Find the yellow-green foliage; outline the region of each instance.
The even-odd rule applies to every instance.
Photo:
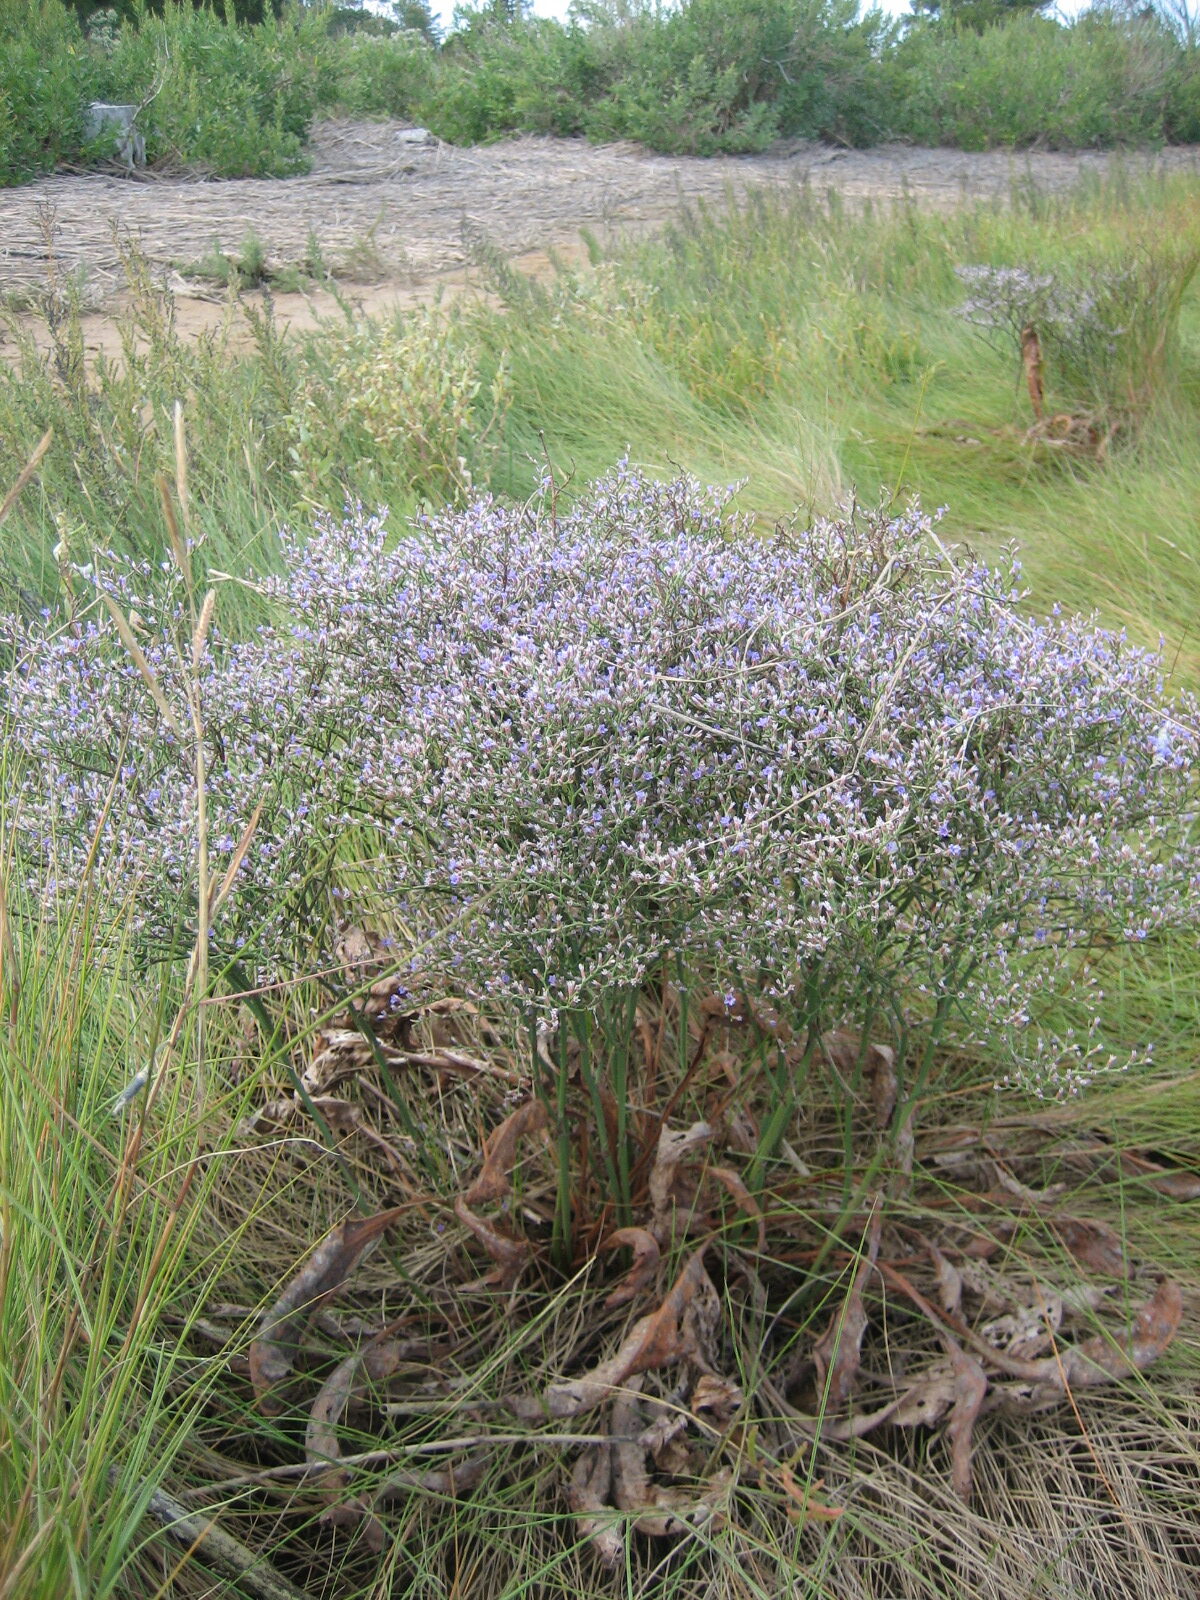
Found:
[[[288,420],[297,475],[311,492],[326,492],[331,482],[362,487],[376,480],[375,464],[386,461],[393,482],[398,475],[409,494],[452,497],[469,487],[480,462],[479,449],[502,417],[507,398],[504,366],[498,367],[484,390],[477,349],[461,323],[433,309],[421,308],[387,322],[351,322],[330,328],[308,344],[309,367]]]

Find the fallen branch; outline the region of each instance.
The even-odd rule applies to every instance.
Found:
[[[170,1539],[184,1548],[188,1556],[194,1556],[260,1600],[312,1600],[310,1595],[275,1570],[266,1559],[217,1526],[207,1514],[190,1510],[160,1488],[149,1493],[145,1512],[156,1520]],[[110,1476],[115,1483],[119,1475],[114,1471]]]

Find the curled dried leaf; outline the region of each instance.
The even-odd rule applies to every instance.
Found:
[[[951,1447],[952,1481],[955,1492],[965,1505],[970,1503],[972,1492],[972,1473],[973,1429],[988,1391],[988,1379],[978,1358],[964,1351],[950,1336],[943,1336],[954,1373],[953,1405],[947,1432]]]
[[[961,1305],[963,1289],[963,1276],[932,1242],[926,1240],[926,1248],[933,1261],[937,1276],[937,1287],[939,1302],[943,1311],[948,1315],[956,1315]]]
[[[400,1207],[363,1219],[350,1219],[332,1231],[319,1245],[261,1320],[259,1332],[250,1349],[251,1378],[258,1403],[264,1414],[275,1415],[284,1408],[273,1392],[291,1373],[305,1325],[313,1312],[337,1291],[364,1254],[400,1216],[404,1209]]]
[[[661,1538],[682,1536],[702,1528],[711,1530],[720,1527],[727,1518],[732,1486],[732,1472],[724,1467],[707,1479],[699,1489],[653,1486],[651,1502],[634,1521],[635,1528],[646,1536]]]
[[[706,1367],[711,1365],[710,1353],[714,1329],[720,1318],[720,1301],[703,1263],[704,1248],[691,1256],[659,1309],[637,1321],[615,1355],[586,1374],[548,1386],[543,1403],[550,1416],[560,1418],[574,1416],[611,1398],[613,1390],[635,1375],[689,1358]]]
[[[672,1220],[676,1207],[680,1202],[689,1205],[695,1194],[678,1193],[677,1177],[680,1164],[687,1156],[707,1145],[712,1137],[711,1127],[706,1122],[697,1122],[685,1130],[673,1131],[665,1125],[661,1131],[649,1180],[649,1194],[651,1206],[651,1229],[661,1242],[670,1237]]]
[[[719,1430],[727,1428],[743,1404],[744,1396],[739,1386],[730,1379],[717,1374],[702,1373],[698,1378],[689,1401],[689,1408],[696,1417]]]
[[[496,1264],[495,1268],[483,1278],[478,1286],[504,1290],[512,1287],[532,1257],[532,1248],[526,1241],[516,1240],[502,1233],[470,1211],[463,1197],[455,1200],[454,1212],[484,1248],[488,1255]]]
[[[305,1452],[310,1464],[328,1463],[335,1467],[341,1455],[337,1431],[338,1424],[353,1396],[369,1383],[386,1381],[417,1353],[427,1351],[429,1342],[422,1340],[402,1340],[386,1333],[380,1334],[340,1363],[323,1385],[312,1407],[306,1430]],[[347,1480],[345,1472],[323,1475],[321,1482],[330,1487]]]
[[[1139,1308],[1127,1339],[1119,1342],[1100,1334],[1039,1363],[1047,1380],[1064,1382],[1072,1387],[1102,1384],[1145,1368],[1161,1357],[1178,1332],[1183,1312],[1182,1293],[1178,1284],[1165,1277],[1159,1284],[1153,1297]]]
[[[546,1107],[540,1100],[530,1100],[509,1115],[485,1141],[483,1166],[479,1175],[463,1195],[467,1205],[472,1206],[500,1199],[511,1191],[510,1175],[516,1164],[518,1144],[523,1137],[532,1136],[546,1129],[548,1118]]]
[[[358,982],[365,971],[384,965],[390,958],[390,951],[384,939],[374,931],[351,925],[344,925],[340,930],[334,946],[335,957],[348,979],[353,983]]]
[[[660,1261],[660,1250],[658,1242],[651,1233],[641,1228],[630,1227],[617,1230],[606,1239],[603,1248],[608,1251],[628,1245],[633,1251],[633,1259],[631,1267],[605,1299],[605,1308],[612,1309],[626,1303],[654,1281]]]
[[[301,1083],[310,1097],[325,1094],[342,1082],[372,1068],[376,1063],[370,1044],[356,1029],[332,1028],[323,1029],[317,1036],[318,1045],[311,1060],[301,1075]]]
[[[1045,1292],[1037,1305],[1021,1307],[983,1325],[979,1330],[980,1336],[996,1349],[1018,1358],[1030,1358],[1038,1356],[1053,1345],[1055,1336],[1061,1324],[1063,1307],[1061,1297]]]
[[[689,1421],[687,1413],[677,1408],[662,1410],[639,1436],[639,1443],[659,1471],[668,1475],[679,1476],[689,1473],[691,1466],[691,1452],[685,1437]]]
[[[603,1566],[614,1571],[624,1559],[624,1539],[610,1499],[612,1474],[611,1449],[609,1443],[587,1447],[575,1462],[567,1492],[568,1507],[575,1517],[581,1533],[592,1545]]]
[[[875,1426],[884,1421],[899,1427],[931,1426],[938,1422],[953,1405],[955,1398],[955,1381],[953,1373],[947,1365],[940,1363],[931,1369],[901,1395],[897,1403],[877,1415]]]
[[[612,1494],[618,1508],[632,1516],[635,1529],[650,1537],[674,1537],[702,1526],[713,1526],[723,1518],[729,1495],[731,1475],[727,1470],[714,1474],[698,1491],[694,1488],[669,1488],[652,1482],[646,1464],[646,1450],[641,1437],[643,1420],[639,1402],[640,1379],[635,1378],[617,1395],[612,1407]]]
[[[1139,1153],[1125,1151],[1120,1154],[1121,1169],[1129,1176],[1141,1179],[1158,1192],[1172,1199],[1184,1201],[1200,1198],[1200,1173],[1180,1168],[1174,1169],[1165,1167],[1159,1162]]]
[[[642,1376],[632,1376],[614,1396],[611,1412],[612,1493],[615,1503],[623,1512],[640,1511],[652,1504],[652,1490],[646,1464],[646,1451],[640,1439],[644,1422],[638,1399],[642,1383]]]

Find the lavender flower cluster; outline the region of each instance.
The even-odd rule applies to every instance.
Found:
[[[1101,935],[1135,941],[1195,917],[1200,898],[1193,702],[1166,703],[1156,659],[1080,619],[1029,620],[1016,576],[947,557],[927,516],[864,511],[764,536],[730,516],[726,499],[687,480],[653,483],[623,465],[558,516],[551,484],[527,508],[484,502],[390,536],[382,519],[359,514],[283,542],[284,575],[267,586],[279,620],[245,643],[210,642],[202,686],[215,848],[229,853],[253,805],[268,800],[224,938],[243,942],[264,965],[284,965],[306,917],[319,913],[314,872],[347,886],[420,946],[414,962],[450,973],[464,986],[542,1008],[590,1007],[674,954],[792,1004],[800,989],[832,1016],[864,1004],[925,1013],[950,1005],[976,1040],[1028,1044],[1044,1000],[1079,980],[1080,951]],[[90,870],[137,890],[136,925],[161,939],[185,900],[195,852],[193,771],[104,619],[71,631],[48,625],[25,639],[3,693],[31,775],[15,814],[30,867],[61,888]],[[147,656],[174,695],[178,597],[144,598],[129,572],[120,581],[127,605],[140,597]]]

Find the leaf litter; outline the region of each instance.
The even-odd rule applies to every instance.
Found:
[[[1107,1222],[1066,1212],[1064,1185],[1014,1177],[1034,1161],[1028,1147],[998,1148],[996,1129],[916,1140],[914,1172],[943,1188],[950,1170],[960,1205],[920,1208],[876,1188],[862,1212],[843,1215],[834,1236],[821,1221],[820,1150],[814,1146],[784,1187],[755,1194],[744,1177],[746,1107],[726,1111],[727,1085],[702,1118],[675,1128],[663,1119],[635,1196],[635,1223],[600,1231],[581,1263],[602,1280],[571,1344],[555,1339],[542,1381],[509,1383],[485,1401],[479,1379],[428,1336],[399,1337],[392,1323],[371,1334],[369,1316],[330,1322],[330,1300],[347,1287],[363,1255],[411,1206],[345,1222],[324,1238],[262,1318],[250,1352],[251,1387],[265,1416],[283,1411],[282,1389],[314,1381],[296,1368],[309,1324],[352,1341],[310,1398],[304,1454],[330,1530],[355,1531],[370,1552],[390,1545],[389,1507],[413,1497],[469,1497],[517,1438],[569,1454],[572,1427],[582,1443],[562,1467],[563,1510],[603,1568],[614,1571],[629,1558],[630,1538],[681,1539],[722,1525],[739,1490],[758,1484],[795,1523],[837,1520],[854,1475],[847,1459],[827,1490],[812,1469],[855,1439],[895,1440],[914,1430],[944,1434],[947,1483],[961,1501],[971,1501],[980,1422],[998,1411],[1021,1417],[1065,1406],[1074,1394],[1127,1380],[1159,1362],[1179,1331],[1184,1309],[1180,1285],[1160,1274],[1148,1295],[1136,1292],[1147,1276]],[[494,1074],[453,1076],[462,1095],[487,1085],[501,1115],[477,1145],[477,1170],[448,1206],[492,1265],[481,1278],[462,1277],[452,1292],[477,1328],[478,1297],[496,1305],[500,1338],[534,1319],[549,1269],[546,1187],[553,1157],[551,1120],[543,1101],[529,1096],[513,1108],[507,1067]],[[463,1416],[479,1423],[476,1432],[450,1440],[451,1460],[432,1468],[393,1461],[366,1473],[341,1447],[348,1418],[364,1416],[386,1459],[395,1414]],[[891,1135],[899,1097],[893,1059],[847,1031],[822,1040],[835,1072],[853,1087],[864,1153]],[[453,1037],[432,1048],[416,1035],[430,1014],[380,1001],[379,1020],[409,1064],[441,1084]],[[738,1283],[754,1283],[766,1314],[756,1346],[740,1344],[736,1329],[749,1315]],[[779,1318],[824,1247],[829,1259],[810,1284],[813,1309],[798,1322]],[[752,1225],[731,1231],[704,1203],[722,1190]],[[648,1082],[657,1071],[656,1033],[638,1016]],[[731,1076],[724,1052],[712,1052],[712,1095]],[[346,1139],[362,1133],[363,1107],[339,1123]],[[603,1266],[622,1248],[633,1258],[615,1278]],[[370,1048],[356,1071],[366,1081],[379,1065]],[[651,1305],[621,1328],[621,1313],[648,1298]],[[496,1432],[497,1416],[517,1422],[520,1434]],[[428,1209],[447,1211],[447,1197],[427,1195]],[[754,1369],[762,1381],[746,1385],[732,1374]],[[757,1444],[749,1456],[741,1442],[750,1424]],[[476,1019],[445,1011],[450,1028]],[[384,1158],[393,1138],[373,1129]],[[404,1301],[399,1279],[385,1306]]]

